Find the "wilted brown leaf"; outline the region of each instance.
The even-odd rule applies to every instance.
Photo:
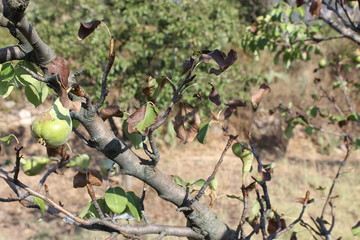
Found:
[[[122,118],[124,114],[124,112],[119,109],[121,108],[117,105],[111,105],[101,110],[99,114],[101,118],[105,121],[107,119],[111,117],[118,117]]]
[[[258,234],[260,229],[260,225],[259,218],[257,217],[255,217],[251,222],[247,216],[246,220],[252,227],[254,230],[256,234]]]
[[[95,186],[101,186],[102,184],[102,177],[101,173],[97,170],[91,170],[91,171],[87,173],[87,182],[92,185]]]
[[[209,97],[209,100],[214,103],[218,106],[221,104],[220,96],[218,92],[215,87],[214,87],[212,83],[209,83],[212,87],[211,91],[208,97]]]
[[[272,234],[276,232],[278,229],[278,224],[276,219],[272,218],[270,218],[268,222],[268,227],[267,229],[268,233]],[[281,218],[280,221],[281,224],[280,228],[281,230],[286,228],[286,224],[285,220]]]
[[[192,69],[194,61],[194,58],[192,57],[190,57],[190,59],[184,62],[186,63],[183,64],[183,68],[182,75],[186,74],[188,71]]]
[[[296,235],[296,232],[292,232],[292,234],[290,240],[297,240],[298,239]]]
[[[305,3],[304,0],[296,0],[297,7],[299,7],[303,5]]]
[[[61,86],[62,84],[66,89],[68,86],[68,78],[70,74],[70,70],[68,61],[65,59],[61,57],[56,57],[53,61],[46,65],[45,67],[49,72],[50,73],[55,76],[59,76],[61,82]]]
[[[128,132],[131,133],[137,132],[134,128],[138,123],[144,119],[146,111],[146,105],[144,105],[141,107],[129,116],[127,120],[128,124]]]
[[[201,121],[200,118],[199,114],[195,108],[190,105],[186,103],[182,103],[180,108],[175,118],[174,124],[174,128],[178,138],[179,138],[181,142],[185,144],[185,143],[193,141],[196,137],[198,133]]]
[[[86,174],[79,172],[74,176],[73,181],[73,187],[76,188],[80,188],[85,187],[87,183]]]
[[[311,3],[309,11],[312,16],[314,17],[318,17],[320,13],[322,6],[322,0],[312,0]]]
[[[80,112],[81,106],[81,102],[74,102],[69,99],[67,89],[63,86],[61,84],[59,92],[59,99],[61,103],[63,106],[64,107],[70,110],[72,110],[76,112]]]
[[[202,56],[200,59],[207,63],[211,59],[213,59],[217,64],[219,68],[220,69],[217,69],[211,68],[209,72],[211,74],[213,73],[217,75],[221,74],[224,71],[234,63],[237,59],[237,53],[233,50],[231,49],[227,55],[223,52],[217,49],[213,51],[202,51]]]
[[[253,110],[256,111],[256,110],[258,107],[258,106],[264,97],[270,93],[271,91],[270,87],[265,83],[262,83],[259,88],[256,92],[252,94],[252,98],[251,101],[253,106]]]
[[[88,36],[99,26],[102,21],[103,20],[94,19],[96,20],[94,20],[90,22],[81,22],[80,25],[78,32],[78,40],[82,40],[86,38]]]
[[[236,113],[237,107],[246,107],[246,102],[245,102],[241,100],[231,100],[224,104],[228,106],[224,112],[224,118],[227,119],[228,119],[235,111]]]

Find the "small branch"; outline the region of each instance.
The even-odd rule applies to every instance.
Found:
[[[24,66],[20,65],[20,67],[28,73],[30,73],[28,74],[37,80],[41,82],[48,83],[49,83],[51,82],[47,79],[34,72],[30,69]]]
[[[341,171],[350,155],[350,148],[349,144],[346,144],[347,151],[346,154],[339,167],[336,176],[334,178],[331,186],[326,200],[322,210],[321,217],[319,218],[323,219],[325,211],[325,209],[329,202],[332,196],[332,193],[335,186],[336,182],[339,177],[341,173]]]
[[[212,173],[208,178],[201,188],[198,193],[193,199],[189,201],[189,206],[191,206],[194,202],[199,200],[205,192],[206,189],[212,180],[214,179],[219,167],[223,161],[224,156],[227,151],[231,146],[232,142],[238,137],[232,135],[230,136],[225,148],[222,153],[221,156]]]
[[[307,206],[308,201],[305,199],[303,202],[303,206],[298,218],[294,221],[288,226],[280,231],[276,233],[274,238],[276,238],[292,229],[298,222],[302,220],[303,215]]]
[[[144,150],[148,157],[152,160],[154,168],[157,165],[160,159],[160,154],[156,145],[155,142],[153,135],[153,131],[149,131],[148,136],[147,134],[149,141],[150,145],[152,150],[152,152],[150,152],[145,142],[145,137],[143,137],[143,146]]]
[[[73,128],[73,132],[89,147],[91,148],[95,148],[95,146],[91,140],[87,140],[76,128]]]
[[[314,125],[309,123],[308,126],[318,131],[323,132],[327,134],[330,134],[331,135],[343,137],[344,137],[349,135],[345,133],[333,132],[334,131],[329,131],[320,127],[314,126]]]
[[[330,96],[324,88],[320,85],[319,84],[319,88],[325,95],[325,96],[328,100],[330,102],[333,104],[336,110],[339,114],[344,115],[344,113],[338,105],[333,97]]]
[[[159,236],[153,239],[154,240],[160,240],[164,238],[165,236],[166,238],[167,233],[166,235],[166,231],[162,231],[164,232],[161,232]]]
[[[38,187],[37,185],[36,191],[39,192],[41,188],[44,184],[50,174],[56,172],[57,169],[60,168],[61,168],[66,165],[69,161],[69,159],[68,159],[64,161],[61,161],[55,165],[55,166],[48,170],[39,182]]]
[[[261,199],[260,193],[258,188],[256,186],[255,192],[256,190],[257,200],[259,202],[260,208],[259,213],[260,211],[260,229],[262,233],[262,235],[264,239],[268,236],[266,230],[267,219],[265,217],[265,211],[263,203]]]
[[[21,153],[20,152],[23,148],[23,146],[17,146],[16,148],[15,146],[16,156],[16,161],[14,171],[14,181],[17,182],[18,180],[18,176],[20,169],[20,161],[23,156],[19,154]]]
[[[87,189],[88,193],[92,200],[92,202],[95,208],[101,219],[104,219],[105,217],[97,201],[96,197],[95,192],[91,184],[86,184]]]
[[[246,217],[248,206],[248,194],[246,193],[246,189],[244,185],[243,185],[241,189],[242,190],[243,200],[243,209],[241,217],[236,231],[236,235],[238,236],[238,239],[244,239],[245,235],[244,231],[243,230],[243,226],[246,222]]]
[[[103,105],[108,94],[107,85],[107,78],[110,71],[114,63],[115,57],[115,53],[113,49],[113,45],[114,39],[115,38],[111,37],[110,52],[107,66],[104,71],[102,78],[101,91],[101,95],[99,101],[96,105],[96,109],[98,109]]]

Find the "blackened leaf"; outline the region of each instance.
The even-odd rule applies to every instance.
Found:
[[[81,22],[80,25],[78,32],[78,40],[82,40],[84,39],[92,33],[99,25],[102,21],[103,20],[94,19],[96,20],[94,20],[90,22]]]
[[[265,83],[263,83],[255,93],[253,93],[251,101],[253,106],[253,109],[255,112],[258,107],[263,98],[270,93],[271,90],[269,86]]]
[[[227,119],[235,112],[236,112],[237,108],[232,106],[229,106],[224,112],[224,118]]]
[[[228,102],[224,104],[228,106],[229,106],[224,112],[224,118],[227,119],[235,112],[236,112],[238,106],[239,107],[246,107],[247,103],[241,100],[231,100]]]
[[[73,183],[73,187],[76,188],[80,188],[85,187],[87,183],[86,174],[79,172],[74,176]]]
[[[190,57],[190,59],[186,61],[183,65],[183,68],[182,75],[186,74],[190,69],[192,69],[194,61],[194,58],[192,57]]]
[[[314,17],[318,17],[320,13],[322,6],[322,0],[312,0],[311,3],[310,10],[309,8],[310,14]]]
[[[212,73],[218,75],[220,74],[233,64],[237,59],[237,53],[233,50],[231,49],[228,54],[229,55],[225,55],[225,53],[216,49],[217,50],[207,53],[207,56],[211,57],[217,64],[219,68],[220,69],[217,69],[211,68],[209,72],[211,75]],[[206,62],[205,59],[207,60],[207,58],[203,57],[204,61],[205,62]]]
[[[292,234],[290,240],[297,240],[298,239],[296,235],[296,232],[292,232]]]
[[[231,100],[226,103],[224,104],[231,107],[246,107],[247,104],[245,104],[247,103],[241,100]]]
[[[132,114],[131,114],[127,120],[128,126],[128,132],[131,133],[139,133],[145,136],[148,132],[149,128],[159,120],[158,116],[159,114],[159,109],[152,102],[148,102],[148,103],[140,108]]]
[[[122,118],[124,114],[123,111],[121,111],[119,106],[117,105],[111,105],[101,110],[99,114],[101,118],[105,121],[107,119],[111,117],[118,117]]]
[[[278,229],[278,224],[276,219],[272,218],[270,218],[268,222],[268,227],[267,229],[270,234],[271,234],[275,233]],[[281,218],[280,221],[281,224],[280,227],[281,230],[286,228],[286,224],[285,220]]]
[[[193,141],[196,137],[198,133],[201,120],[198,112],[195,108],[188,104],[184,103],[182,103],[178,113],[177,114],[175,118],[174,124],[174,128],[178,138],[179,138],[181,142],[185,144],[185,143]]]
[[[45,67],[51,74],[55,76],[59,76],[61,82],[61,86],[62,84],[66,89],[68,86],[68,78],[70,74],[70,70],[68,61],[65,59],[61,57],[56,57],[53,61],[46,65]]]
[[[303,5],[304,4],[304,0],[296,0],[297,7],[299,7]]]
[[[102,177],[101,173],[97,170],[91,170],[91,171],[87,173],[87,182],[92,185],[97,186],[101,186],[102,184]]]
[[[212,87],[211,91],[208,97],[209,97],[209,100],[214,103],[218,106],[221,104],[220,96],[218,92],[214,86],[212,85],[214,84],[209,83]]]

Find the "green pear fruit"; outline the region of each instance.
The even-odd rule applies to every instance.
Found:
[[[318,64],[320,68],[323,68],[327,66],[327,60],[325,59],[321,59]]]
[[[52,159],[47,157],[32,157],[34,158],[27,159],[22,167],[25,174],[29,176],[33,176],[39,174],[44,167],[50,162],[52,161]]]
[[[64,108],[59,99],[56,99],[54,103],[51,108],[45,111],[38,116],[34,121],[31,126],[31,132],[32,134],[40,144],[44,145],[49,148],[55,148],[62,145],[66,143],[69,137],[72,130],[72,120],[68,109]]]

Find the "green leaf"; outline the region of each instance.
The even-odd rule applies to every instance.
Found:
[[[77,128],[80,124],[80,122],[78,120],[74,119],[72,119],[72,124],[73,128]]]
[[[251,212],[252,210],[253,215],[257,215],[258,214],[261,207],[260,208],[260,204],[258,200],[256,199],[252,201]]]
[[[291,126],[289,126],[285,129],[284,134],[287,139],[290,139],[293,135],[293,127]]]
[[[112,211],[117,214],[121,214],[125,209],[128,201],[127,196],[125,192],[122,188],[118,187],[114,187],[116,188],[109,188],[105,193],[104,197],[107,205],[111,210]]]
[[[315,118],[316,117],[319,110],[320,109],[316,106],[313,106],[311,107],[309,112],[311,116]]]
[[[139,149],[143,148],[142,139],[142,135],[137,133],[129,133],[128,130],[128,125],[127,121],[124,121],[122,125],[122,127],[123,131],[126,136],[130,141],[132,146],[134,146],[135,149]]]
[[[18,140],[14,134],[9,134],[8,136],[2,137],[1,136],[0,141],[7,143],[5,144],[10,144],[11,140],[11,138],[14,138],[19,144]]]
[[[15,73],[15,69],[10,61],[1,65],[0,76],[0,82],[8,82],[13,79]]]
[[[352,228],[352,234],[355,236],[360,236],[360,222],[353,227]]]
[[[191,184],[188,182],[184,180],[178,176],[173,176],[173,181],[178,185],[184,187],[189,187]]]
[[[127,192],[126,194],[128,199],[127,206],[129,210],[132,215],[133,216],[134,216],[136,220],[140,221],[141,219],[141,211],[142,207],[141,200],[138,196],[136,196],[134,192]]]
[[[100,217],[92,201],[90,201],[86,207],[79,213],[79,217],[82,218],[87,219],[91,217],[99,218]],[[109,208],[108,208],[104,199],[105,198],[101,198],[96,200],[102,212],[108,214],[111,212]]]
[[[309,135],[311,135],[313,132],[314,128],[310,127],[306,127],[305,132]]]
[[[45,100],[49,92],[49,88],[47,87],[46,83],[41,82],[33,77],[23,69],[19,66],[24,66],[33,71],[34,72],[36,72],[36,69],[30,62],[22,61],[16,65],[15,72],[15,77],[21,84],[25,85],[25,94],[28,100],[29,101],[36,107],[43,103]]]
[[[70,167],[77,166],[83,169],[88,169],[89,164],[90,160],[90,157],[86,154],[78,154],[78,155],[70,159],[68,164],[66,164],[66,167]]]
[[[357,113],[350,113],[352,114],[348,115],[347,120],[352,121],[359,122],[360,120],[360,115]]]
[[[212,190],[216,191],[218,186],[218,181],[215,177],[212,181],[211,180],[209,186]]]
[[[153,103],[149,101],[146,105],[144,105],[129,116],[127,120],[126,120],[128,124],[128,131],[131,133],[139,133],[143,135],[147,135],[148,131],[148,128],[154,124],[158,121],[159,110],[154,103]]]
[[[205,121],[200,124],[199,132],[197,136],[197,139],[200,143],[205,144],[206,136],[210,127],[210,125],[211,125],[213,121],[211,120],[207,120],[209,121]]]
[[[354,149],[356,150],[360,149],[360,139],[355,139],[354,142]]]
[[[229,194],[225,195],[229,198],[234,199],[236,199],[243,202],[243,198],[240,197],[235,195],[227,195]]]
[[[37,197],[33,197],[33,202],[36,203],[39,207],[41,211],[41,215],[43,215],[40,217],[44,217],[43,216],[45,212],[45,203],[43,199]]]
[[[0,82],[0,96],[4,98],[7,98],[11,93],[14,88],[14,85],[10,84],[9,83],[5,81],[6,82]]]
[[[196,181],[192,184],[190,185],[193,185],[201,187],[205,184],[206,180],[204,179],[200,179]]]

